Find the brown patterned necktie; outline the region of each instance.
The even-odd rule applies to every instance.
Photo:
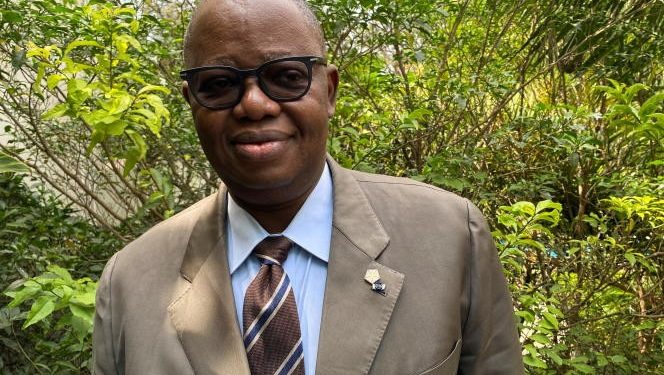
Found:
[[[287,237],[267,237],[254,248],[253,253],[262,264],[258,273],[248,287],[244,298],[243,315],[244,341],[248,360],[252,375],[287,375],[291,374],[304,375],[303,347],[301,337],[299,321],[295,300],[290,281],[282,267],[293,244]]]

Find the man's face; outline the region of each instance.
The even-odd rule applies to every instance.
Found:
[[[245,90],[239,103],[229,109],[213,110],[201,106],[189,91],[187,84],[183,84],[183,92],[191,107],[201,145],[209,161],[235,198],[250,204],[277,205],[290,202],[308,194],[319,178],[325,159],[328,118],[333,114],[338,77],[335,67],[314,64],[312,71],[312,82],[308,93],[296,101],[278,102],[271,99],[261,90],[255,77],[248,77],[244,82]],[[322,56],[320,43],[301,13],[291,1],[263,1],[227,3],[211,0],[205,4],[191,32],[191,67],[223,65],[244,69],[255,68],[266,62],[277,58],[295,56]]]

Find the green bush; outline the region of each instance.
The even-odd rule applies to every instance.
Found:
[[[664,73],[663,2],[655,0],[632,2],[564,0],[546,3],[534,1],[473,2],[414,0],[403,1],[311,0],[322,19],[330,61],[340,68],[341,80],[336,116],[331,120],[328,150],[343,166],[418,179],[456,192],[475,201],[488,217],[514,298],[528,374],[664,374],[664,255]],[[0,372],[4,374],[77,373],[89,366],[91,294],[106,258],[142,231],[215,190],[216,178],[201,152],[186,104],[179,96],[182,38],[192,3],[168,0],[116,3],[100,1],[47,0],[0,0],[0,127],[0,251]],[[8,173],[28,170],[34,177],[27,181]]]
[[[34,185],[30,186],[19,176],[0,174],[0,288],[6,291],[0,297],[0,363],[0,372],[4,374],[77,373],[88,366],[90,355],[90,337],[96,284],[92,279],[98,277],[106,260],[121,244],[116,238],[76,216],[52,195]]]

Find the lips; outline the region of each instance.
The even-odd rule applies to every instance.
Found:
[[[275,158],[279,156],[286,151],[288,143],[291,139],[291,135],[277,131],[261,131],[259,132],[247,131],[238,134],[232,137],[230,142],[237,155],[243,158],[258,161],[262,161]]]

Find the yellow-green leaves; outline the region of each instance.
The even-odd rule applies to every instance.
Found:
[[[72,50],[76,48],[84,46],[88,46],[95,47],[103,49],[104,47],[103,45],[98,42],[94,40],[76,40],[67,45],[67,46],[64,53],[65,55],[69,55]]]
[[[46,272],[12,287],[4,293],[12,299],[8,307],[20,307],[31,302],[29,311],[23,324],[24,329],[39,323],[49,326],[54,324],[50,319],[57,311],[60,322],[71,324],[80,340],[91,332],[94,310],[96,283],[89,278],[73,279],[67,270],[58,266],[50,265]]]
[[[42,114],[41,119],[45,121],[69,121],[80,122],[89,132],[88,153],[92,153],[99,144],[113,140],[112,158],[124,159],[123,174],[127,175],[146,156],[148,147],[145,137],[149,134],[159,137],[162,126],[170,121],[170,115],[161,97],[171,93],[165,86],[151,83],[152,78],[141,70],[140,55],[143,48],[136,35],[140,28],[135,10],[129,7],[116,7],[109,4],[96,4],[83,7],[83,14],[89,18],[91,30],[83,39],[75,40],[64,46],[51,45],[42,47],[29,42],[27,56],[33,58],[38,67],[38,73],[34,84],[35,92],[40,93],[45,88],[58,101]]]
[[[2,152],[0,152],[0,173],[23,173],[31,171],[25,164],[18,160]]]
[[[41,47],[37,46],[32,42],[28,42],[26,46],[27,50],[26,57],[36,57],[42,60],[49,60],[54,57],[56,58],[61,56],[62,52],[60,48],[54,45],[49,45]]]
[[[30,311],[27,317],[27,319],[23,325],[24,329],[44,319],[52,313],[55,308],[55,296],[47,295],[41,295],[32,305]]]
[[[501,206],[499,209],[498,222],[509,229],[509,233],[507,237],[509,243],[516,246],[520,245],[533,246],[537,248],[543,249],[542,245],[532,240],[541,235],[552,235],[549,228],[556,226],[559,221],[562,208],[561,204],[547,200],[538,202],[536,206],[533,203],[524,201],[515,203],[510,206]]]
[[[67,102],[72,109],[77,112],[87,99],[91,97],[93,92],[93,85],[88,84],[87,82],[81,79],[74,78],[67,81]]]

